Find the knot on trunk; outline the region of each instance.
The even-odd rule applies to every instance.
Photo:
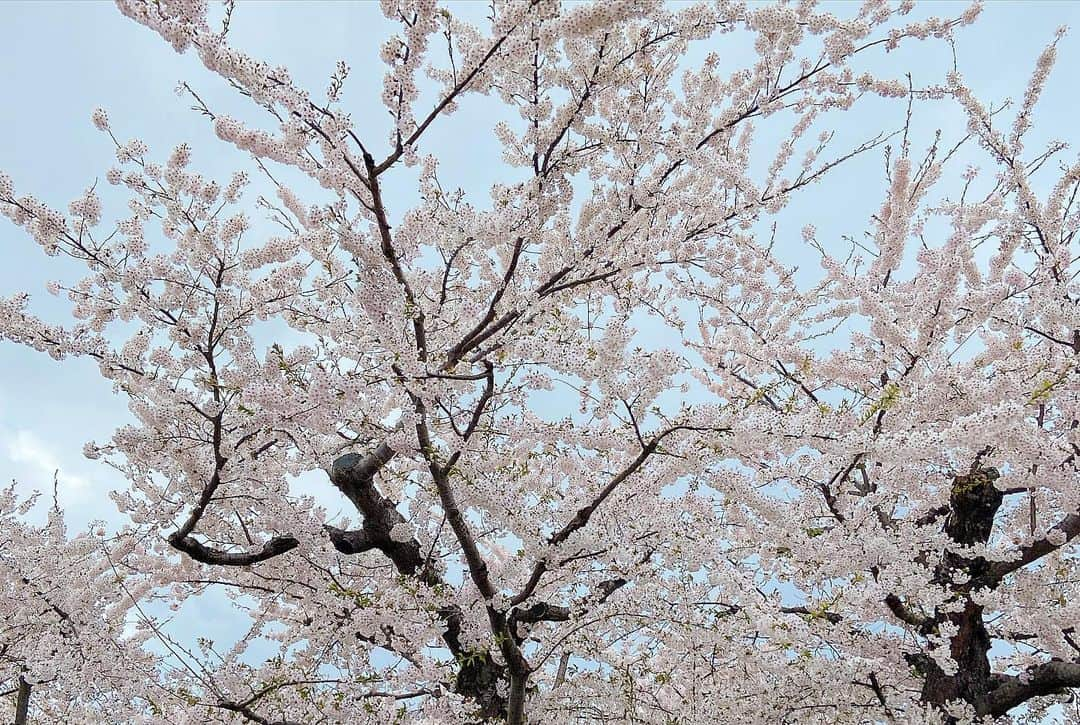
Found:
[[[967,475],[957,476],[953,481],[950,498],[950,514],[946,524],[946,531],[955,542],[965,545],[984,543],[989,539],[996,513],[1002,503],[1003,495],[993,484],[1001,476],[995,467],[986,467],[975,470]]]

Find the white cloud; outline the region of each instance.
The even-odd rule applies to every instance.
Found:
[[[77,499],[83,498],[89,493],[90,483],[87,479],[79,475],[66,472],[70,467],[64,465],[61,459],[49,446],[30,430],[20,429],[11,434],[3,434],[4,449],[7,459],[22,469],[22,473],[30,475],[33,479],[19,482],[28,488],[42,490],[47,490],[51,485],[55,474],[58,485],[58,492],[63,500],[65,493]]]

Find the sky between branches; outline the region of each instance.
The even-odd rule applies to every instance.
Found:
[[[219,78],[213,78],[192,55],[178,56],[149,31],[123,18],[109,1],[8,2],[0,3],[0,165],[24,191],[61,210],[115,162],[110,142],[89,123],[92,109],[103,106],[121,138],[143,138],[154,155],[164,157],[180,141],[192,145],[194,168],[223,180],[238,167],[253,171],[253,164],[215,135],[209,123],[189,108],[190,100],[173,92],[180,80],[188,81],[209,104],[244,119],[253,113]],[[116,520],[107,491],[125,487],[120,475],[82,456],[83,443],[92,438],[103,441],[128,418],[123,398],[114,396],[88,360],[67,360],[62,366],[31,350],[0,343],[0,477],[17,480],[20,491],[49,490],[56,470],[59,500],[73,529],[95,519]],[[379,99],[383,69],[378,60],[379,43],[392,29],[374,2],[266,2],[238,7],[230,33],[231,41],[252,54],[287,66],[300,85],[322,90],[340,58],[353,67],[343,96],[361,131],[378,145],[385,143],[388,121]],[[1077,27],[1059,46],[1058,62],[1039,107],[1040,116],[1030,137],[1032,148],[1076,121],[1080,107],[1072,69],[1080,68],[1080,0],[989,2],[976,26],[961,30],[956,41],[959,69],[979,99],[995,102],[1021,94],[1036,57],[1061,24]],[[443,182],[483,200],[491,183],[507,179],[491,126],[498,120],[512,120],[495,100],[469,96],[455,115],[438,121],[425,138],[421,152],[438,155]],[[819,237],[861,234],[884,189],[881,155],[875,151],[844,165],[820,186],[796,198],[780,216],[777,240],[796,239],[804,223],[816,225]],[[31,309],[49,321],[60,320],[67,301],[47,294],[45,283],[58,277],[75,278],[79,270],[61,258],[47,259],[23,233],[7,223],[0,225],[0,297],[24,290],[33,294]],[[903,123],[905,103],[876,100],[841,119],[835,152]],[[916,86],[937,81],[953,62],[942,44],[923,44],[874,57],[877,68],[910,71]],[[913,125],[916,156],[939,127],[950,146],[961,135],[965,121],[954,106],[944,103],[917,106]],[[399,215],[414,203],[408,172],[389,187],[388,207]],[[697,48],[701,55],[716,49],[730,69],[743,66],[751,49],[723,45]],[[967,3],[938,1],[916,12],[957,15]],[[341,506],[329,487],[315,478],[304,483],[336,508]],[[101,183],[107,214],[123,200]],[[484,2],[454,7],[482,18]]]

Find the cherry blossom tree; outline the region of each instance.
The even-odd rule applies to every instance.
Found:
[[[401,30],[382,45],[387,137],[363,138],[345,107],[348,66],[340,63],[324,94],[301,89],[286,70],[230,44],[234,8],[190,0],[117,0],[121,12],[200,61],[258,110],[263,123],[226,116],[187,84],[181,89],[277,198],[246,199],[248,172],[217,181],[196,172],[186,144],[161,161],[99,109],[91,120],[114,143],[118,164],[104,178],[128,199],[127,216],[106,226],[96,186],[59,212],[0,178],[0,211],[46,251],[84,264],[87,277],[50,288],[71,301],[71,324],[53,325],[32,314],[27,293],[0,300],[0,336],[63,360],[87,356],[128,403],[134,422],[84,450],[124,475],[120,531],[67,534],[60,511],[35,528],[12,492],[1,499],[0,606],[7,613],[0,648],[14,721],[207,722],[971,722],[981,717],[1033,721],[1080,680],[1077,538],[1080,534],[1077,208],[1080,164],[1060,162],[1064,143],[1028,152],[1024,142],[1056,51],[1050,44],[1011,116],[976,99],[954,68],[930,85],[871,73],[863,65],[906,43],[946,42],[980,12],[910,21],[911,4],[868,0],[841,18],[808,2],[793,4],[493,1],[485,24],[470,23],[431,0],[383,0],[382,10]],[[519,116],[494,128],[505,158],[485,199],[444,187],[424,135],[462,104],[486,95]],[[885,156],[885,199],[862,238],[822,239],[808,218],[798,236],[778,223],[789,201],[866,153]],[[177,608],[223,591],[248,624],[228,646],[169,634],[156,607]],[[965,136],[919,148],[909,120],[925,104],[955,104],[970,120]],[[892,99],[897,126],[862,138],[835,139],[829,123],[873,98]],[[691,48],[723,48],[727,35],[751,42],[757,60],[735,69],[714,51],[688,66]],[[312,474],[350,510],[339,516],[295,481]],[[977,154],[990,169],[950,174],[960,154]],[[799,270],[785,248],[820,258],[820,271]],[[387,191],[397,178],[415,181],[410,196]]]
[[[36,499],[18,501],[11,485],[0,493],[0,608],[5,614],[0,635],[0,658],[5,696],[14,696],[14,723],[27,723],[34,687],[45,689],[49,697],[35,700],[35,720],[64,721],[93,719],[93,713],[109,712],[121,717],[143,711],[147,693],[137,683],[144,677],[157,678],[157,663],[142,646],[146,638],[127,627],[129,610],[145,591],[141,576],[128,578],[130,547],[99,529],[68,537],[62,511],[54,505],[44,526],[30,526],[22,519]]]
[[[960,191],[928,201],[955,149],[934,145],[917,157],[905,134],[896,158],[886,157],[888,193],[863,242],[851,240],[846,258],[827,249],[810,226],[802,234],[820,253],[824,274],[814,286],[799,288],[791,271],[747,239],[745,265],[713,260],[706,281],[687,279],[702,300],[700,353],[710,363],[699,379],[724,401],[742,401],[743,411],[723,445],[743,466],[716,481],[736,531],[729,560],[754,555],[763,577],[789,582],[807,598],[813,634],[795,638],[815,665],[845,672],[851,707],[872,693],[870,706],[896,717],[912,695],[946,713],[947,722],[1004,716],[1022,703],[1080,686],[1076,538],[1080,533],[1077,357],[1080,353],[1076,234],[1080,221],[1074,202],[1080,180],[1080,163],[1060,163],[1056,173],[1039,174],[1066,146],[1058,141],[1029,154],[1023,142],[1055,55],[1055,42],[1042,53],[1012,124],[994,124],[998,110],[979,104],[954,71],[942,91],[963,106],[969,120],[965,140],[977,143],[994,172],[979,193],[980,169],[968,167]],[[844,706],[809,689],[790,710]],[[792,641],[789,626],[773,624],[769,640]],[[721,604],[715,616],[730,617],[740,610],[738,602]],[[773,274],[747,278],[744,267],[754,263]],[[843,345],[816,343],[844,328]],[[761,497],[756,491],[782,482],[785,490]],[[1041,707],[1031,705],[1027,718],[1040,722]]]

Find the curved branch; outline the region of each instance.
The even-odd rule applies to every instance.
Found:
[[[935,623],[933,620],[915,612],[908,608],[896,594],[890,593],[885,597],[884,602],[891,612],[901,621],[917,629],[925,634],[929,628],[933,627]]]
[[[261,562],[289,551],[299,546],[299,541],[293,536],[278,536],[268,540],[258,552],[226,552],[211,548],[187,535],[183,535],[178,531],[168,537],[168,542],[176,549],[185,553],[198,562],[211,565],[246,566]]]
[[[401,574],[418,577],[424,584],[433,585],[439,583],[439,577],[422,553],[420,544],[413,536],[403,540],[393,538],[391,531],[396,526],[409,524],[393,502],[379,491],[374,484],[374,477],[396,454],[386,443],[382,443],[364,456],[353,453],[344,455],[335,460],[329,471],[331,481],[356,507],[363,516],[362,529],[349,531],[328,525],[324,526],[334,547],[341,553],[349,555],[377,549],[387,556]]]
[[[1025,677],[1009,676],[999,676],[1001,684],[989,694],[989,713],[995,717],[1004,715],[1010,710],[1035,697],[1049,695],[1063,689],[1080,687],[1080,662],[1051,661],[1030,669]]]
[[[379,444],[375,449],[363,456],[353,453],[343,455],[335,460],[328,472],[331,481],[361,512],[365,512],[368,499],[373,495],[381,499],[381,495],[371,489],[374,477],[395,455],[395,451],[384,442]]]
[[[186,554],[198,562],[209,565],[246,566],[261,562],[289,551],[299,546],[299,541],[290,535],[272,537],[258,552],[228,552],[211,548],[191,537],[193,532],[221,483],[221,472],[227,461],[220,453],[221,443],[221,415],[213,418],[214,432],[215,469],[200,498],[183,524],[166,539],[173,548]]]
[[[349,531],[328,525],[324,526],[334,547],[340,552],[348,555],[376,549],[389,558],[399,573],[416,578],[428,587],[444,583],[428,557],[423,556],[420,544],[414,536],[401,542],[391,537],[390,532],[395,525],[407,523],[392,501],[381,493],[374,484],[374,476],[395,456],[395,451],[384,442],[366,455],[350,453],[337,458],[328,471],[332,483],[352,501],[364,519],[362,529]],[[498,685],[504,678],[503,667],[492,659],[487,652],[473,652],[460,640],[464,614],[457,604],[438,607],[437,615],[446,625],[441,637],[451,652],[461,663],[455,682],[455,691],[476,700],[485,716],[493,717],[505,711],[506,700],[498,692]]]
[[[1019,558],[1008,561],[996,562],[989,565],[985,578],[993,584],[997,584],[1007,575],[1061,548],[1080,535],[1080,513],[1074,513],[1067,516],[1055,526],[1051,528],[1046,537],[1037,540],[1021,548]],[[1055,539],[1060,543],[1055,543],[1050,539]]]

